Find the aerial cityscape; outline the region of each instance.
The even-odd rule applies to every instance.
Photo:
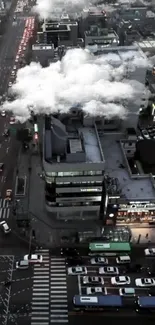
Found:
[[[0,325],[80,325],[109,322],[113,325],[118,320],[120,325],[132,320],[142,325],[155,321],[155,4],[153,0],[144,1],[140,0],[92,0],[0,0],[0,207]]]

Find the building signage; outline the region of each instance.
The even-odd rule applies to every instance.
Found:
[[[120,204],[119,207],[119,211],[137,212],[147,212],[151,210],[155,210],[155,203],[148,203],[144,202],[146,203],[137,203],[133,204],[135,203],[129,204]]]

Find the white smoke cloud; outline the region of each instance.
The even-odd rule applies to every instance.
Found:
[[[11,102],[6,101],[1,108],[9,111],[13,111],[14,114],[21,122],[29,118],[31,109],[37,114],[46,113],[53,113],[58,111],[66,113],[73,107],[80,104],[85,112],[94,115],[104,115],[108,117],[116,116],[124,117],[127,111],[123,104],[130,100],[134,102],[137,98],[141,98],[145,89],[143,85],[136,81],[129,80],[125,79],[127,73],[134,71],[137,67],[148,66],[147,60],[141,58],[134,52],[128,52],[124,57],[123,65],[118,55],[114,54],[110,54],[99,56],[94,56],[87,51],[82,49],[72,49],[67,52],[61,61],[50,64],[49,67],[43,68],[37,63],[32,63],[18,71],[16,82],[12,87],[12,93],[16,95],[16,99]]]
[[[81,15],[84,9],[84,14],[87,15],[89,10],[89,9],[93,9],[93,11],[105,10],[106,12],[110,12],[114,10],[112,6],[107,4],[97,5],[98,0],[37,0],[36,4],[33,8],[33,12],[37,13],[41,20],[42,19],[59,19],[61,18],[63,13],[66,13],[70,15],[68,16],[76,17],[81,16]]]

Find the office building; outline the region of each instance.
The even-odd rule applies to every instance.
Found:
[[[37,39],[38,43],[44,43],[50,45],[50,44],[54,44],[54,48],[56,48],[60,46],[76,46],[78,41],[78,24],[76,21],[70,20],[69,16],[67,15],[62,15],[61,19],[60,21],[56,21],[44,20],[40,26],[40,27],[37,33]]]
[[[61,114],[58,118],[50,117],[46,117],[43,140],[43,164],[45,176],[45,202],[46,210],[54,217],[58,219],[67,220],[69,219],[74,220],[98,220],[103,217],[104,211],[104,202],[105,198],[104,183],[104,158],[101,146],[97,129],[95,124],[91,127],[87,125],[87,117],[83,118],[80,110],[73,108],[67,116]]]
[[[114,134],[116,135],[104,134],[104,138],[100,139],[105,159],[105,185],[107,193],[106,206],[107,206],[105,224],[110,224],[114,225],[117,224],[122,225],[138,223],[150,223],[155,222],[155,163],[154,154],[152,157],[152,153],[155,149],[155,142],[152,140],[144,140],[136,141],[138,140],[134,130],[128,130],[128,134]]]
[[[85,31],[84,35],[84,39],[85,47],[88,46],[99,45],[103,47],[113,47],[119,45],[119,38],[115,31],[114,30],[110,30],[103,28],[102,28],[97,25],[91,25],[89,30]]]

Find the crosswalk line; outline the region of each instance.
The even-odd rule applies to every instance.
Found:
[[[67,289],[67,286],[66,285],[62,286],[58,286],[60,285],[54,286],[52,284],[51,289]]]

